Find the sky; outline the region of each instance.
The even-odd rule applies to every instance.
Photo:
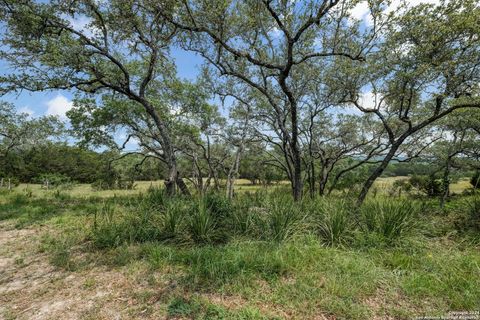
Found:
[[[34,93],[25,91],[18,93],[13,93],[5,95],[1,99],[13,103],[19,112],[26,113],[33,117],[39,117],[45,115],[55,115],[66,121],[65,113],[72,108],[73,91],[55,90],[46,92],[36,92]],[[198,55],[176,48],[172,50],[172,56],[176,62],[179,77],[185,79],[194,80],[199,72],[199,68],[203,61]],[[369,14],[369,9],[366,1],[360,1],[352,11],[352,16],[361,21],[367,27],[371,25],[371,18]],[[392,0],[390,6],[385,10],[388,12],[396,11],[403,1],[405,1],[410,5],[417,5],[421,3],[439,4],[440,0]],[[85,18],[79,17],[70,21],[75,28],[83,29],[88,22]],[[370,92],[366,92],[362,98],[366,106],[374,106],[375,96]],[[0,67],[1,73],[8,73],[10,67],[0,60]]]
[[[72,108],[72,104],[73,92],[64,90],[53,90],[46,92],[31,92],[25,91],[18,93],[11,93],[4,96],[0,99],[14,104],[19,112],[26,113],[34,117],[39,117],[45,115],[54,115],[66,120],[65,113]],[[172,54],[176,61],[178,73],[180,77],[185,79],[194,80],[199,72],[199,68],[203,61],[196,54],[179,49],[173,49]],[[9,67],[4,61],[0,61],[0,70],[4,73],[8,73]]]

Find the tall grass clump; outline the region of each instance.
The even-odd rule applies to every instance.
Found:
[[[329,199],[323,198],[313,202],[313,207],[316,212],[315,213],[313,221],[315,228],[323,243],[327,245],[342,245],[348,242],[354,227],[354,211],[352,204],[348,200],[335,198]]]
[[[276,242],[282,242],[292,237],[301,227],[302,223],[305,219],[305,216],[300,209],[299,204],[294,203],[291,197],[281,196],[273,196],[268,199],[266,207],[267,211],[266,219],[259,220],[260,228],[267,231],[267,238]]]
[[[380,238],[390,245],[404,238],[415,228],[419,210],[420,210],[419,206],[415,202],[407,200],[375,199],[367,202],[360,208],[361,216],[361,225],[364,232],[369,233],[374,233],[380,236]]]
[[[10,203],[15,206],[21,206],[25,205],[29,203],[29,199],[25,194],[21,194],[15,193],[11,198]]]
[[[186,231],[186,221],[187,204],[183,201],[168,201],[165,205],[162,216],[162,230],[165,240],[178,240],[183,237]]]
[[[213,216],[208,207],[205,199],[199,199],[197,203],[191,207],[189,219],[189,228],[188,228],[191,238],[195,243],[199,244],[203,244],[215,242],[218,236],[217,224]]]
[[[479,195],[475,195],[475,196],[468,200],[467,201],[467,206],[468,222],[469,226],[473,228],[476,231],[480,231],[480,197]]]
[[[115,207],[112,200],[108,200],[103,202],[103,203],[99,209],[95,208],[92,213],[93,215],[93,227],[91,233],[91,237],[94,244],[97,248],[103,248],[114,247],[118,245],[124,241],[125,235],[125,231],[122,226],[118,222],[114,220],[115,211]]]
[[[203,242],[207,240],[211,226],[209,218],[204,217],[208,212],[199,210],[199,206],[195,205],[194,201],[181,197],[168,198],[156,189],[152,189],[140,201],[128,203],[118,203],[114,199],[105,201],[102,207],[95,214],[95,220],[92,234],[94,241],[100,248],[115,247],[125,243],[139,243],[159,241],[176,242],[180,243],[193,238],[195,242]]]
[[[168,201],[168,197],[165,193],[165,189],[160,188],[152,186],[151,185],[148,189],[146,194],[143,199],[144,203],[144,205],[151,206],[159,208],[160,207],[164,207]]]
[[[469,233],[475,237],[473,238],[479,238],[480,226],[480,195],[474,195],[468,198],[463,201],[458,209],[458,211],[455,223],[457,230],[461,233]]]
[[[254,206],[243,198],[239,200],[235,201],[234,205],[229,216],[228,222],[232,228],[232,232],[236,235],[243,236],[253,237],[257,238],[260,237],[261,233],[258,227],[261,223],[258,223],[263,214],[264,216],[266,211],[264,208]]]

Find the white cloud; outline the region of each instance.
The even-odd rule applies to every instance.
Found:
[[[372,18],[370,14],[370,10],[367,1],[360,1],[351,11],[351,17],[357,20],[364,21],[367,25],[371,25],[373,23]]]
[[[48,108],[46,112],[46,115],[51,115],[60,117],[62,119],[66,119],[66,112],[72,109],[73,105],[73,102],[69,100],[64,96],[60,94],[57,95],[57,96],[50,100],[46,102],[46,104]]]
[[[18,109],[19,113],[27,114],[29,118],[33,116],[35,112],[29,107],[27,106],[25,106]]]
[[[74,17],[66,15],[65,15],[61,17],[68,21],[72,28],[77,31],[82,33],[88,37],[92,37],[96,35],[95,34],[99,33],[99,31],[97,27],[91,25],[92,21],[92,19],[88,17],[83,15],[79,15]]]
[[[370,14],[370,9],[366,0],[360,2],[350,11],[351,15],[351,18],[362,21],[368,26],[372,26],[373,22],[373,18]],[[385,14],[390,14],[388,13],[399,11],[401,8],[402,4],[406,4],[407,7],[413,7],[422,4],[428,4],[439,5],[441,2],[441,0],[393,0],[390,4],[384,11]]]
[[[378,108],[381,100],[381,95],[377,93],[376,95],[371,89],[364,89],[363,92],[360,92],[357,101],[360,107],[366,109],[374,109]],[[353,103],[352,104],[348,104],[347,107],[357,110]]]
[[[283,33],[278,27],[274,27],[268,32],[271,37],[276,38],[280,37]]]
[[[366,91],[368,92],[361,93],[359,99],[359,105],[366,109],[373,109],[377,108],[379,103],[380,97],[379,95],[374,93],[371,91]]]
[[[72,26],[75,30],[82,31],[88,28],[88,26],[91,22],[91,19],[85,16],[80,16],[75,18],[69,17],[68,20]]]

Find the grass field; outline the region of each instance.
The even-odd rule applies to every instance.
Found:
[[[159,180],[155,181],[136,181],[134,190],[93,190],[90,184],[74,184],[71,189],[66,190],[62,189],[62,192],[74,197],[80,198],[93,196],[103,198],[107,197],[135,195],[141,193],[145,193],[151,187],[163,187],[163,181]],[[36,184],[21,184],[13,189],[18,192],[25,192],[26,190],[30,190],[34,196],[44,196],[55,191],[55,189],[49,190],[42,188],[42,185]],[[236,182],[236,192],[254,192],[265,188],[262,184],[253,185],[249,180],[243,179],[238,179]],[[409,178],[408,177],[398,177],[378,178],[374,186],[378,189],[380,193],[384,193],[391,188],[394,181]],[[465,178],[451,184],[450,188],[451,192],[459,194],[468,188],[470,188],[469,180]],[[282,182],[266,187],[268,189],[279,187],[289,187],[289,181],[282,181]]]
[[[408,201],[417,203],[420,210],[398,241],[389,242],[377,231],[359,229],[349,220],[334,220],[344,214],[340,206],[330,212],[319,209],[334,205],[323,201],[278,207],[279,198],[250,195],[249,209],[232,207],[230,211],[242,214],[255,213],[237,224],[245,231],[232,234],[227,241],[199,242],[190,236],[182,237],[185,232],[199,232],[192,223],[201,217],[197,211],[183,218],[187,222],[182,228],[180,241],[165,237],[157,231],[164,227],[169,212],[175,212],[190,203],[180,199],[164,204],[170,209],[164,212],[157,199],[149,193],[150,182],[138,182],[136,190],[94,192],[88,185],[77,185],[72,189],[59,192],[44,190],[35,185],[21,185],[11,192],[2,191],[0,207],[0,319],[410,319],[423,316],[441,316],[453,311],[480,311],[480,257],[478,231],[465,231],[464,222],[476,197],[453,198],[444,211],[438,210],[437,201],[425,199]],[[275,220],[285,207],[299,217],[297,221]],[[252,192],[261,187],[246,185],[246,181],[239,181],[239,187]],[[392,183],[392,178],[379,180],[379,190]],[[462,180],[454,190],[462,191],[466,185]],[[405,203],[392,199],[393,203],[403,207]],[[318,229],[316,223],[330,228]]]

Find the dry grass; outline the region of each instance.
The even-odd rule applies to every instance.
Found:
[[[163,187],[163,180],[158,180],[156,181],[136,181],[134,190],[103,190],[99,191],[93,190],[89,184],[76,184],[71,189],[61,190],[64,193],[77,198],[83,198],[93,196],[104,198],[116,196],[122,196],[135,195],[141,193],[145,193],[151,186],[156,187]],[[248,179],[238,179],[236,182],[236,192],[254,192],[263,189],[271,190],[275,188],[284,187],[289,187],[289,181],[283,181],[267,186],[259,184],[252,184]],[[31,191],[33,196],[40,197],[53,193],[53,190],[44,190],[40,184],[21,184],[17,187],[13,189],[19,192]],[[395,180],[409,179],[405,176],[400,176],[396,177],[378,178],[374,185],[374,187],[381,193],[386,193],[392,186]],[[458,194],[471,187],[468,179],[464,178],[450,185],[452,193]]]

